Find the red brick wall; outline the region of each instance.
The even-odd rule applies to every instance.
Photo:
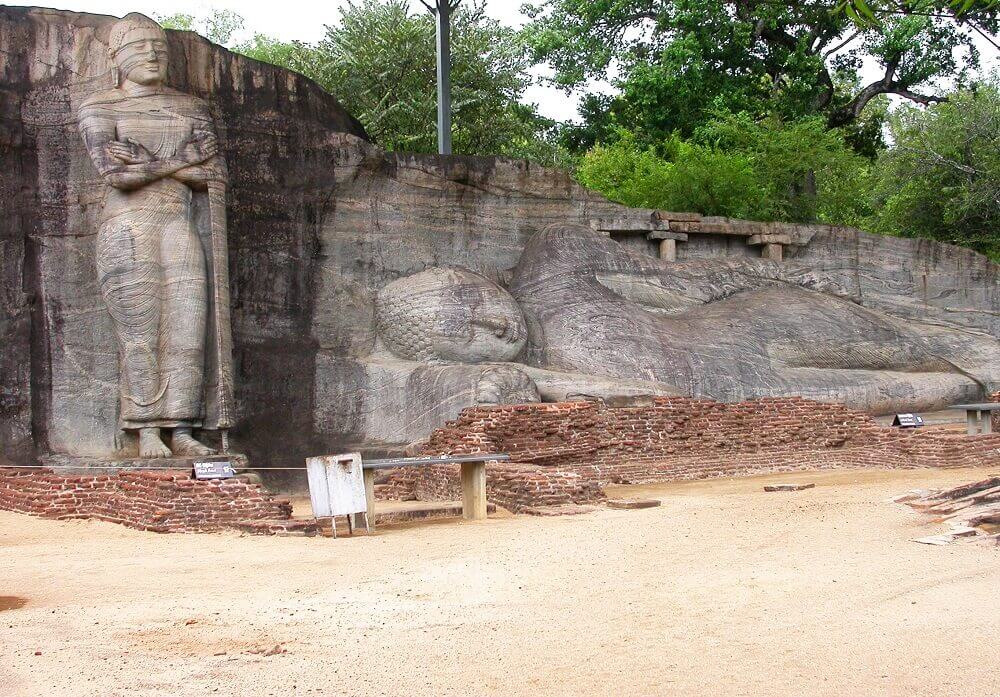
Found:
[[[49,469],[0,469],[0,509],[59,519],[89,518],[118,523],[138,529],[159,532],[203,532],[216,531],[250,521],[290,519],[292,506],[287,500],[273,497],[257,485],[237,479],[196,481],[187,471],[123,471],[111,474],[60,475]]]
[[[799,398],[771,398],[732,404],[685,398],[660,398],[649,407],[613,408],[588,402],[480,407],[468,409],[433,433],[424,452],[438,454],[490,452],[509,453],[513,462],[488,466],[488,493],[491,501],[516,511],[557,503],[581,503],[601,499],[603,485],[743,475],[782,471],[856,467],[914,468],[919,467],[952,467],[1000,464],[1000,434],[971,437],[951,433],[881,427],[869,415],[838,404],[819,403]],[[456,465],[402,471],[391,478],[391,493],[406,492],[419,498],[457,497],[460,493]]]
[[[992,413],[992,427],[994,432],[1000,432],[1000,411],[996,411]],[[992,402],[1000,402],[1000,392],[996,392],[991,395],[990,400]]]

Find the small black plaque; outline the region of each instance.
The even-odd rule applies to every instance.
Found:
[[[924,419],[919,415],[911,413],[904,413],[902,414],[896,414],[892,423],[893,426],[904,428],[916,428],[924,426]]]
[[[227,479],[236,475],[236,471],[230,460],[220,460],[218,461],[205,461],[193,463],[195,478],[199,480],[216,479]]]

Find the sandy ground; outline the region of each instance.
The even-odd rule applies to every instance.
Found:
[[[1000,548],[973,543],[934,548],[909,541],[942,527],[887,499],[909,488],[957,485],[987,472],[968,471],[845,472],[668,485],[642,490],[663,500],[661,508],[550,518],[502,516],[476,523],[452,521],[383,528],[374,536],[349,539],[157,535],[92,521],[54,522],[0,512],[0,595],[26,599],[0,605],[0,695],[475,695],[684,694],[723,695],[1000,695]],[[818,483],[815,489],[792,493],[763,493],[762,484],[776,480]],[[286,652],[263,655],[278,644]]]

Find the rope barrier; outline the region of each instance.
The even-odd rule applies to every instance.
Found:
[[[141,471],[168,471],[187,470],[192,468],[187,466],[165,467],[154,467],[123,465],[0,465],[0,469],[65,469],[82,470],[103,469]],[[239,470],[244,471],[254,470],[259,471],[306,471],[306,467],[240,467]]]
[[[370,469],[388,469],[405,466],[435,464],[460,464],[464,462],[472,462],[509,461],[510,457],[506,454],[478,454],[443,456],[363,460],[363,467]],[[61,469],[84,470],[164,471],[175,471],[192,469],[188,466],[176,466],[172,467],[160,466],[108,465],[0,465],[0,469],[41,469],[52,470]],[[307,467],[238,467],[239,471],[307,471]],[[211,460],[210,458],[219,456],[207,456],[206,462],[224,462],[222,459]]]

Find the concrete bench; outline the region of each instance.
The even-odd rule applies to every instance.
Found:
[[[426,457],[398,458],[363,461],[363,471],[367,511],[371,514],[368,519],[369,524],[373,518],[375,500],[374,495],[374,479],[377,470],[414,466],[423,466],[435,464],[461,464],[462,503],[463,519],[479,520],[487,518],[486,475],[486,462],[509,461],[510,457],[506,454],[471,454],[469,455]]]
[[[1000,403],[978,403],[976,404],[962,404],[950,406],[953,409],[965,409],[967,417],[967,435],[988,434],[992,432],[992,411],[1000,411]]]

